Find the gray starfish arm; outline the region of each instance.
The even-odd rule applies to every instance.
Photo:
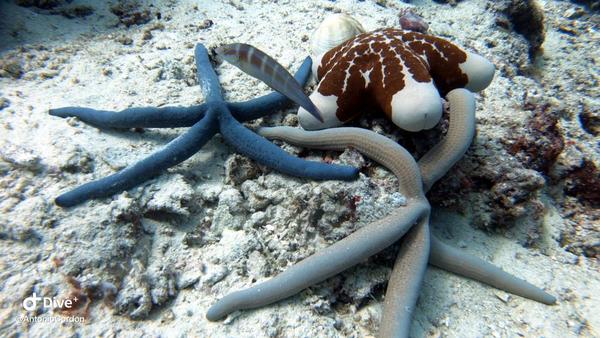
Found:
[[[404,235],[414,223],[428,217],[430,208],[422,192],[420,172],[412,156],[402,147],[385,137],[368,130],[356,128],[340,128],[309,132],[288,127],[258,129],[259,134],[268,138],[279,139],[298,145],[326,149],[340,150],[350,146],[355,148],[369,157],[387,167],[398,176],[400,189],[408,200],[407,206],[398,209],[389,215],[362,228],[340,241],[301,261],[284,272],[269,280],[242,291],[235,292],[225,297],[212,306],[207,313],[207,320],[218,320],[235,310],[259,307],[288,297],[307,287],[338,273],[362,261],[393,243]]]
[[[420,288],[429,258],[430,242],[428,219],[412,229],[402,240],[402,245],[392,272],[386,293],[384,309],[379,331],[379,337],[408,337],[413,312],[419,293]],[[473,94],[463,88],[451,92],[446,96],[450,103],[450,123],[448,132],[444,139],[423,156],[418,163],[422,177],[423,188],[426,192],[433,183],[443,176],[464,154],[472,141],[475,131],[475,103]]]
[[[220,320],[233,311],[261,307],[289,297],[308,287],[320,282],[361,262],[392,244],[403,236],[417,220],[424,217],[429,211],[428,205],[422,203],[403,208],[384,218],[360,229],[343,239],[299,262],[273,278],[246,289],[229,294],[210,307],[205,318],[211,321]]]
[[[388,138],[366,129],[347,127],[334,128],[315,131],[306,131],[298,128],[288,127],[264,127],[257,130],[258,134],[269,139],[281,140],[296,145],[313,149],[336,150],[341,151],[349,147],[355,148],[366,156],[392,171],[399,180],[399,186],[404,196],[413,196],[425,199],[422,188],[420,171],[412,156],[400,145]]]
[[[503,271],[496,267],[480,259],[446,245],[442,246],[432,235],[431,253],[421,250],[425,245],[416,237],[406,236],[403,240],[403,246],[392,272],[385,300],[384,315],[382,319],[379,333],[382,337],[395,336],[407,337],[410,328],[411,312],[418,296],[419,287],[422,280],[423,267],[421,263],[429,257],[430,263],[467,277],[472,278],[510,292],[540,301],[544,300],[549,301],[554,298],[536,287]],[[444,139],[423,156],[418,163],[421,171],[425,192],[454,165],[464,155],[471,143],[475,134],[475,101],[472,93],[464,89],[457,89],[448,93],[446,97],[450,105],[450,120],[449,129]],[[406,252],[413,253],[414,256],[407,255]]]
[[[445,137],[422,157],[418,162],[423,179],[424,191],[428,191],[434,183],[447,173],[450,168],[459,160],[463,157],[472,142],[475,132],[475,102],[474,95],[466,89],[461,88],[450,91],[446,96],[450,105],[450,114],[449,128]]]
[[[93,198],[104,198],[134,187],[146,181],[167,169],[189,158],[201,148],[218,131],[217,116],[213,110],[209,110],[204,118],[199,121],[183,134],[167,144],[167,146],[135,164],[107,177],[87,183],[59,196],[55,200],[56,204],[63,207],[70,207],[84,202]]]
[[[470,145],[475,134],[475,100],[473,94],[465,89],[456,89],[449,92],[446,96],[450,105],[450,118],[449,129],[445,138],[421,158],[418,162],[426,191],[456,163],[464,154]],[[432,264],[447,270],[479,281],[509,292],[544,303],[550,301],[554,304],[555,298],[525,281],[515,277],[488,263],[476,257],[460,251],[442,243],[433,237],[432,251],[431,256]],[[410,270],[394,270],[394,273],[405,274]],[[487,271],[491,275],[484,275]],[[453,261],[458,258],[460,262]]]
[[[465,253],[442,242],[434,236],[431,237],[431,245],[430,264],[465,277],[479,281],[505,291],[549,305],[556,303],[556,298],[537,287],[504,271],[501,269],[483,260],[472,255]]]
[[[406,234],[401,240],[402,245],[399,251],[388,285],[384,302],[383,314],[378,334],[379,338],[394,337],[408,337],[413,313],[417,301],[429,258],[430,242],[429,220],[426,216]]]
[[[279,172],[297,177],[308,178],[318,180],[354,180],[358,175],[358,169],[350,166],[342,165],[328,164],[323,162],[309,161],[293,156],[267,140],[263,137],[259,136],[238,122],[227,110],[223,109],[219,115],[219,121],[221,134],[226,142],[230,145],[238,152],[245,155],[261,164],[273,169]]]

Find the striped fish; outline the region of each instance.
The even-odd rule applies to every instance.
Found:
[[[241,43],[234,43],[218,47],[215,52],[226,61],[237,67],[246,73],[262,81],[270,87],[298,104],[323,123],[323,119],[319,110],[306,95],[300,85],[287,70],[286,70],[275,60],[260,50],[250,45]]]

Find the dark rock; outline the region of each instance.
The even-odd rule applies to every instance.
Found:
[[[112,6],[110,9],[112,13],[116,15],[119,19],[119,21],[127,27],[134,25],[140,25],[144,24],[148,22],[152,19],[151,14],[149,10],[140,8],[140,4],[136,1],[121,1],[116,5]]]
[[[542,45],[545,39],[544,14],[542,9],[535,0],[510,0],[505,6],[503,12],[507,17],[511,24],[514,31],[524,36],[529,43],[529,57],[533,60],[539,54]]]
[[[65,3],[65,1],[61,0],[16,0],[15,2],[18,6],[27,7],[35,7],[41,9],[52,9],[56,7]]]
[[[567,194],[578,197],[582,202],[587,203],[596,208],[600,206],[600,172],[597,167],[592,161],[585,159],[582,166],[571,172],[567,177],[565,189]]]
[[[554,111],[549,105],[535,106],[537,105],[528,105],[526,109],[534,110],[533,116],[529,119],[524,133],[520,134],[512,134],[510,139],[504,141],[507,151],[511,154],[517,157],[524,166],[529,169],[533,169],[547,175],[550,168],[554,163],[564,147],[564,139],[562,134],[558,127],[558,112]]]

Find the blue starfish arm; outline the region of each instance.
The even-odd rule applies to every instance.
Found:
[[[195,59],[197,71],[197,79],[202,91],[204,94],[207,102],[223,102],[224,100],[221,91],[219,80],[210,61],[206,47],[203,44],[199,43],[195,45]]]
[[[228,106],[234,116],[237,120],[242,122],[251,120],[265,116],[285,108],[290,104],[290,100],[285,96],[277,92],[273,92],[269,94],[255,99],[242,102],[228,103]],[[302,87],[304,86],[310,77],[311,71],[312,61],[310,57],[307,57],[297,71],[294,77]]]
[[[350,166],[329,164],[318,162],[304,160],[291,155],[264,138],[256,134],[239,123],[231,114],[228,110],[223,109],[219,114],[219,122],[221,134],[227,143],[233,147],[236,151],[276,171],[293,176],[318,180],[352,180],[356,178],[358,174],[358,169]]]
[[[104,198],[134,187],[161,173],[170,167],[180,163],[190,157],[202,148],[218,130],[218,121],[215,110],[209,109],[205,117],[195,124],[185,133],[168,143],[166,147],[131,166],[107,177],[87,183],[57,197],[54,202],[61,207],[71,207],[94,198]]]
[[[158,108],[154,107],[142,107],[128,108],[118,112],[79,107],[63,107],[48,110],[50,115],[64,118],[71,117],[76,117],[82,121],[98,128],[175,128],[192,126],[203,117],[206,111],[206,104],[187,107],[170,106]],[[288,98],[276,92],[273,92],[258,98],[242,102],[226,103],[235,118],[241,121],[247,121],[268,115],[284,108],[292,102]],[[300,84],[304,85],[310,76],[312,61],[308,56],[299,68],[294,77]]]
[[[206,104],[187,107],[178,107],[172,106],[159,108],[153,107],[138,107],[125,109],[119,112],[109,111],[80,107],[63,107],[49,110],[50,115],[64,118],[71,117],[76,117],[82,121],[98,128],[168,128],[187,127],[191,126],[197,122],[204,116],[206,109]]]

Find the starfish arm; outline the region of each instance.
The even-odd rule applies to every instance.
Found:
[[[224,108],[219,115],[219,121],[221,133],[226,142],[230,145],[238,152],[245,155],[261,164],[274,169],[279,172],[293,176],[318,180],[352,180],[356,178],[358,174],[358,169],[350,166],[329,164],[318,162],[304,160],[291,155],[262,137],[256,134],[242,125]]]
[[[257,129],[257,133],[269,139],[281,140],[299,146],[317,149],[336,150],[340,151],[350,147],[354,148],[383,166],[390,169],[398,178],[401,190],[407,196],[418,196],[424,200],[421,183],[422,181],[419,169],[412,156],[401,146],[395,142],[383,136],[369,130],[359,128],[345,127],[327,129],[316,131],[306,131],[299,128],[287,127],[265,127]]]
[[[224,101],[222,96],[221,89],[218,79],[218,77],[215,72],[210,61],[206,47],[203,44],[199,43],[195,47],[195,59],[197,71],[197,79],[202,91],[206,98],[206,102],[220,102]]]
[[[380,338],[393,337],[408,337],[413,313],[417,301],[429,258],[430,246],[429,218],[425,217],[404,236],[401,240],[402,245],[396,259],[388,285],[385,298],[383,314],[378,335]]]
[[[371,131],[357,128],[340,128],[311,132],[304,131],[296,128],[279,127],[277,128],[260,128],[259,133],[270,138],[281,139],[298,145],[338,150],[351,146],[377,161],[385,165],[398,176],[401,191],[408,199],[408,205],[397,209],[389,215],[362,228],[340,241],[305,259],[274,278],[245,290],[235,292],[223,298],[210,308],[207,314],[208,320],[218,320],[235,310],[259,307],[288,297],[311,285],[317,283],[362,261],[393,243],[404,235],[416,221],[428,218],[430,207],[423,194],[419,170],[412,156],[403,148],[396,143]]]
[[[273,92],[264,96],[254,99],[242,102],[228,103],[228,106],[233,116],[239,121],[248,121],[268,115],[284,108],[292,103],[287,97],[277,92]],[[312,61],[310,57],[307,57],[293,77],[303,86],[305,85],[310,76],[311,72]]]
[[[450,111],[449,129],[445,137],[421,158],[418,162],[423,180],[424,190],[428,191],[435,182],[439,179],[460,159],[464,156],[474,137],[475,133],[475,102],[474,95],[469,91],[465,89],[456,89],[449,92],[446,97],[449,101]]]
[[[247,289],[231,293],[220,300],[208,309],[206,318],[211,321],[220,320],[233,311],[260,307],[289,297],[308,287],[320,282],[361,262],[392,244],[408,231],[412,225],[428,211],[428,206],[416,204],[414,206],[401,208],[388,216],[356,231],[354,233],[292,266],[282,273],[264,282]]]
[[[188,131],[170,142],[166,147],[133,165],[107,177],[87,183],[59,196],[55,199],[55,203],[62,207],[71,207],[93,198],[104,198],[134,187],[148,180],[169,168],[184,161],[202,148],[205,143],[209,141],[218,130],[217,118],[216,114],[213,110],[209,110],[204,118],[191,127]]]
[[[118,112],[79,107],[63,107],[48,110],[50,115],[64,118],[75,117],[86,123],[99,128],[175,128],[192,126],[203,117],[207,109],[207,104],[201,104],[188,107],[167,106],[158,108],[154,107],[140,107],[128,108]],[[290,104],[290,100],[275,91],[261,97],[242,102],[227,103],[235,118],[242,121],[247,121],[268,115],[281,109]],[[295,80],[304,85],[309,77],[312,62],[308,56],[295,74]]]
[[[76,117],[86,123],[99,128],[167,128],[188,127],[193,125],[203,117],[207,108],[205,104],[188,107],[179,107],[171,106],[158,108],[154,107],[141,107],[129,108],[118,112],[112,111],[98,110],[81,107],[63,107],[49,110],[50,115],[64,118],[71,117]]]
[[[419,165],[423,178],[425,192],[454,165],[464,154],[470,145],[475,134],[475,103],[473,94],[465,89],[456,89],[449,92],[446,97],[450,106],[450,120],[449,127],[446,137],[419,160]],[[547,304],[555,303],[555,298],[536,287],[523,280],[519,279],[484,261],[445,244],[433,237],[432,241],[431,264],[466,277],[475,279],[509,292]]]
[[[551,305],[556,303],[556,298],[537,287],[508,273],[497,267],[481,259],[463,252],[444,243],[432,235],[431,244],[430,264],[459,275],[476,280],[502,290],[545,304]]]

